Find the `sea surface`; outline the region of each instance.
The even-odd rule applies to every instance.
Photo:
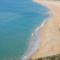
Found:
[[[48,10],[47,8],[40,5],[32,2],[32,0],[0,0],[0,60],[17,60],[15,59],[20,60],[21,60],[22,55],[24,54],[29,46],[28,42],[29,42],[31,36],[33,31],[37,28],[46,17],[48,17],[48,12],[47,14]]]

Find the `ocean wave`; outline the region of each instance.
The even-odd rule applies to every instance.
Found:
[[[31,58],[32,54],[34,54],[40,46],[39,42],[40,44],[40,28],[41,30],[46,23],[47,23],[48,19],[48,18],[44,20],[40,26],[38,26],[32,34],[32,36],[29,42],[29,46],[26,52],[22,57],[22,60],[29,60]]]

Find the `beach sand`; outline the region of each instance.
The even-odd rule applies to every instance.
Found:
[[[31,56],[31,60],[37,59],[37,58],[49,56],[53,55],[58,54],[60,53],[60,1],[47,1],[37,0],[33,0],[33,2],[40,4],[48,8],[51,13],[50,17],[49,17],[47,22],[40,31],[40,40],[39,38],[40,42],[39,46],[36,52]]]

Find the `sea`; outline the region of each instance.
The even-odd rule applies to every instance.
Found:
[[[48,15],[48,9],[47,8],[36,3],[32,2],[32,0],[0,0],[0,60],[21,60],[21,58],[24,54],[29,46],[29,44],[28,43],[31,37],[33,32],[42,22],[43,20],[44,22],[44,19],[48,17],[49,13]]]

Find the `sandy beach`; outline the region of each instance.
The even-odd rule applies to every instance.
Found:
[[[59,49],[60,45],[60,1],[45,1],[37,0],[33,0],[33,2],[40,4],[48,8],[49,10],[49,12],[51,12],[50,18],[49,16],[47,23],[43,26],[42,30],[41,28],[39,34],[40,32],[40,42],[39,47],[35,53],[31,56],[31,60],[37,59],[37,58],[49,56],[53,55],[58,54],[60,53],[60,47]]]

